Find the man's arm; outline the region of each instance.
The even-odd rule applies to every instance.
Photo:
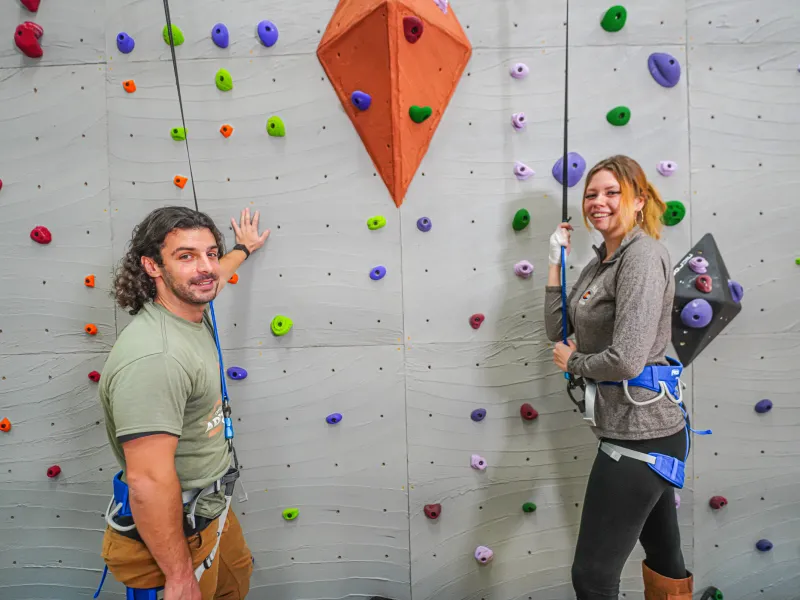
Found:
[[[259,235],[258,227],[260,212],[256,211],[251,219],[249,207],[242,210],[239,225],[231,217],[231,222],[234,230],[236,243],[245,245],[251,254],[263,246],[270,232],[268,229]],[[219,276],[217,293],[219,293],[228,281],[234,274],[248,256],[242,250],[235,250],[224,255],[219,262]]]
[[[179,437],[169,434],[152,434],[126,442],[122,445],[126,463],[126,477],[129,488],[130,507],[139,533],[171,586],[180,583],[187,584],[192,580],[197,583],[194,575],[191,556],[185,536],[183,526],[184,517],[181,494],[181,488],[175,468],[174,457]]]

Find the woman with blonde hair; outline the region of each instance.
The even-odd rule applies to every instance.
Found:
[[[601,234],[604,240],[568,294],[566,338],[574,333],[576,341],[563,342],[562,295],[560,276],[562,245],[569,253],[571,225],[562,222],[550,238],[550,262],[545,303],[546,336],[556,343],[553,362],[562,370],[585,383],[584,416],[601,442],[588,481],[571,578],[578,600],[617,600],[622,567],[639,539],[647,555],[642,565],[646,600],[692,600],[692,575],[686,571],[682,554],[674,491],[683,481],[675,482],[676,468],[666,475],[658,472],[647,458],[659,454],[672,465],[671,458],[684,462],[688,452],[688,427],[680,402],[680,364],[665,355],[670,342],[674,287],[670,255],[660,242],[661,218],[667,207],[636,161],[626,156],[613,156],[598,163],[587,173],[582,210],[585,225]]]

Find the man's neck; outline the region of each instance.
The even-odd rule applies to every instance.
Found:
[[[207,305],[194,305],[183,302],[175,298],[162,297],[157,295],[154,302],[162,306],[175,315],[185,320],[196,323],[202,322],[204,312]]]

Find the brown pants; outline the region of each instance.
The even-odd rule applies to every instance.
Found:
[[[205,571],[199,582],[203,600],[243,600],[249,591],[250,579],[253,567],[250,551],[246,544],[240,524],[233,511],[229,510],[217,552],[211,568]],[[102,556],[114,577],[128,588],[146,589],[165,586],[165,577],[144,543],[123,536],[107,525],[103,542]],[[216,534],[219,524],[215,519],[201,532],[187,539],[195,569],[209,555],[216,542]]]

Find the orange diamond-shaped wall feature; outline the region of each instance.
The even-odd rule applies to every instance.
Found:
[[[399,207],[471,56],[471,46],[451,7],[444,13],[434,0],[340,0],[317,49],[317,55],[344,108],[354,125],[395,203]],[[353,102],[353,92],[361,92],[360,106],[365,106],[364,95],[369,95],[369,107],[364,111]],[[417,123],[427,112],[425,107],[431,107],[430,116]],[[411,106],[415,106],[416,121],[410,115]],[[416,23],[416,30],[408,31]]]

